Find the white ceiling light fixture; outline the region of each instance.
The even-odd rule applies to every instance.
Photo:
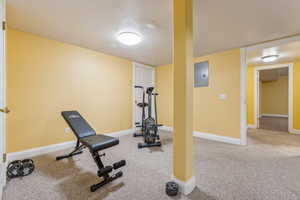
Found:
[[[261,57],[262,61],[265,62],[272,62],[278,59],[279,55],[267,55],[269,56],[265,56]]]
[[[120,33],[119,33],[117,37],[119,42],[120,42],[125,45],[132,46],[137,44],[141,42],[142,40],[142,36],[140,34],[133,32],[122,32]]]

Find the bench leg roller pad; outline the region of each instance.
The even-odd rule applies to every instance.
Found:
[[[113,164],[113,167],[115,170],[126,165],[126,161],[124,160],[122,160]]]
[[[123,173],[124,172],[119,171],[121,172],[118,172],[115,174],[106,178],[101,182],[97,184],[92,185],[90,188],[91,192],[95,192],[98,189],[106,184],[107,184],[113,181],[118,178],[122,177]]]

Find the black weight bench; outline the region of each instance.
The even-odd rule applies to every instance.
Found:
[[[124,174],[120,171],[113,175],[109,175],[112,171],[117,169],[126,165],[125,159],[115,163],[111,166],[104,166],[101,160],[101,157],[106,155],[104,154],[99,155],[99,151],[106,149],[119,144],[119,140],[113,137],[102,135],[97,135],[95,131],[80,114],[76,111],[63,111],[61,114],[70,127],[77,138],[77,143],[75,149],[70,153],[66,155],[56,157],[56,160],[60,160],[66,158],[68,158],[81,153],[83,149],[87,147],[90,151],[94,160],[99,168],[97,175],[104,179],[100,183],[92,185],[90,189],[91,189],[92,193],[104,185],[111,182],[116,179],[122,176]]]

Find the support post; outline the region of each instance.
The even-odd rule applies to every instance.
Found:
[[[195,178],[193,174],[193,82],[194,78],[193,50],[193,0],[173,0],[173,44],[174,48],[173,55],[173,70],[174,92],[173,101],[174,99],[174,114],[173,118],[174,122],[173,145],[173,180],[179,184],[181,192],[186,195],[192,192],[195,186]]]

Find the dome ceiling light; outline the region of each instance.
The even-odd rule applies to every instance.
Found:
[[[132,46],[137,44],[141,42],[142,40],[142,38],[140,34],[133,32],[122,32],[118,34],[117,38],[119,42],[123,44],[128,46]]]

